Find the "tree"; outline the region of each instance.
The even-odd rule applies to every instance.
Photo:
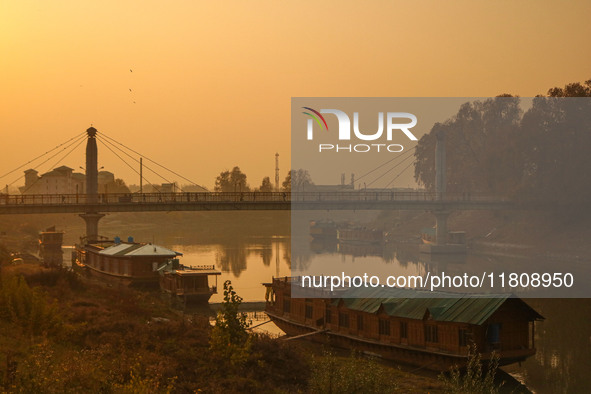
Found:
[[[290,170],[287,175],[282,185],[284,191],[293,191],[300,192],[304,191],[314,184],[308,171],[303,169],[299,169],[297,170]]]
[[[123,179],[118,178],[113,181],[109,182],[105,184],[104,189],[106,193],[117,193],[121,194],[126,193],[130,193],[130,189],[128,187],[125,183]]]
[[[243,192],[250,191],[249,187],[246,180],[247,178],[246,174],[243,173],[237,165],[230,171],[227,170],[220,173],[220,175],[216,178],[214,190],[218,192]]]
[[[501,194],[515,188],[513,174],[516,157],[518,153],[515,148],[515,138],[517,134],[522,113],[519,104],[519,98],[504,96],[483,101],[467,102],[460,107],[456,115],[442,123],[436,123],[429,133],[420,139],[415,152],[416,161],[415,172],[415,179],[429,190],[435,190],[435,146],[438,132],[444,134],[446,147],[446,161],[447,191],[451,193],[478,192]]]
[[[251,343],[249,334],[247,330],[250,325],[246,318],[246,314],[239,311],[239,307],[242,302],[242,298],[236,294],[229,280],[224,281],[224,300],[217,314],[210,338],[210,349],[213,355],[220,363],[229,362],[234,365],[242,364],[247,360]]]
[[[532,200],[559,203],[563,205],[591,201],[591,168],[588,164],[588,148],[591,144],[591,99],[572,99],[576,97],[591,97],[591,79],[583,83],[571,83],[562,88],[556,87],[548,90],[548,96],[538,96],[533,99],[532,106],[525,113],[521,110],[519,98],[506,95],[497,98],[463,104],[456,115],[442,123],[437,123],[430,132],[421,138],[416,149],[415,179],[429,190],[433,190],[435,186],[435,145],[437,133],[445,133],[447,156],[447,191],[451,193],[480,192],[513,199]]]
[[[262,183],[259,189],[260,192],[272,192],[273,190],[273,186],[271,182],[270,177],[264,177],[262,181]]]
[[[282,190],[288,192],[292,191],[291,190],[291,177],[292,171],[289,171],[285,179],[282,184]]]

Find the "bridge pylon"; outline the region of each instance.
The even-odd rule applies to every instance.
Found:
[[[92,243],[98,241],[98,223],[101,218],[105,216],[105,214],[97,213],[86,213],[78,215],[85,221],[86,225],[86,237],[87,243]]]
[[[91,127],[86,130],[88,136],[86,150],[86,191],[87,201],[91,203],[96,203],[98,200],[98,152],[96,138],[97,130],[93,127]],[[98,241],[98,221],[106,215],[96,212],[88,212],[78,215],[86,222],[86,235],[87,243],[90,243]]]
[[[458,254],[465,253],[465,245],[461,244],[448,244],[448,234],[447,221],[451,211],[448,209],[437,209],[432,212],[436,219],[436,240],[435,244],[431,244],[421,245],[420,251],[424,253],[435,254]],[[435,178],[436,200],[443,202],[446,200],[446,159],[445,134],[443,130],[439,130],[436,134],[435,163]]]

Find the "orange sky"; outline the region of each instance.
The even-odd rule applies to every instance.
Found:
[[[585,1],[343,1],[123,1],[51,1],[0,1],[0,126],[1,136],[0,176],[84,130],[92,124],[99,130],[201,184],[212,188],[217,173],[239,164],[252,186],[258,186],[263,176],[273,176],[275,151],[280,153],[282,180],[290,161],[290,98],[312,96],[493,96],[504,92],[528,96],[546,92],[548,88],[591,78],[591,2]],[[138,183],[137,176],[99,143],[99,164],[130,183]],[[84,165],[83,145],[61,163],[76,168]],[[23,173],[18,172],[0,179],[0,186],[12,182]],[[45,173],[59,156],[38,169]],[[155,184],[164,181],[148,173],[148,179]],[[340,182],[340,174],[335,174],[335,183]]]

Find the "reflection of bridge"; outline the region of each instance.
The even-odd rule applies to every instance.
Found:
[[[421,192],[389,192],[350,191],[348,192],[312,192],[290,193],[276,192],[166,193],[100,194],[91,197],[85,194],[53,195],[5,195],[0,197],[0,214],[80,213],[93,212],[193,211],[260,210],[420,210],[482,210],[518,208],[517,204],[496,199],[489,196],[474,196],[466,194],[447,194],[442,198],[435,193]]]

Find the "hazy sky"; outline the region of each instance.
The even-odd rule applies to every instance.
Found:
[[[587,1],[317,1],[83,1],[0,1],[0,127],[1,135],[0,176],[93,125],[99,130],[198,183],[211,187],[217,174],[236,165],[243,169],[251,185],[258,186],[263,176],[274,176],[274,153],[279,152],[282,180],[290,165],[290,98],[312,96],[418,96],[493,96],[504,92],[528,96],[547,92],[548,88],[591,78],[591,2]],[[130,183],[139,183],[136,175],[99,143],[99,164]],[[74,168],[84,166],[83,145],[60,163]],[[0,186],[12,182],[23,173],[19,172],[0,179]],[[59,160],[58,156],[38,169],[43,173]],[[146,173],[150,182],[161,183],[161,179]],[[335,183],[340,182],[340,174],[335,174]]]

